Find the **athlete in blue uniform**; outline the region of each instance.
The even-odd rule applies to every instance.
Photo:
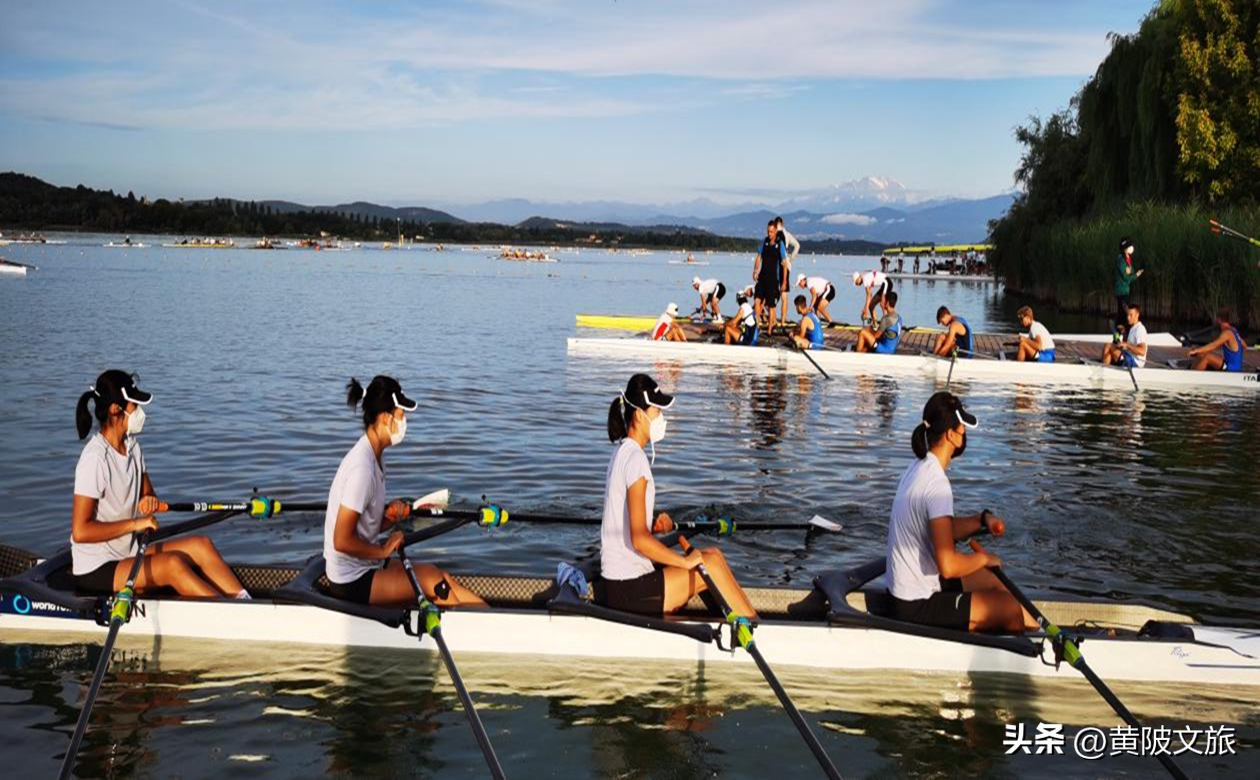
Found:
[[[1222,311],[1217,318],[1221,334],[1209,344],[1190,350],[1189,355],[1199,358],[1192,367],[1196,370],[1220,370],[1238,372],[1243,371],[1243,357],[1246,345],[1237,329],[1230,324],[1228,312]]]
[[[945,328],[945,332],[937,337],[933,353],[939,356],[950,356],[957,348],[959,357],[971,357],[974,353],[975,348],[972,330],[966,320],[958,315],[952,314],[946,306],[940,306],[937,313],[937,320],[940,325]]]
[[[797,333],[793,334],[792,338],[797,347],[801,349],[823,349],[825,345],[823,334],[823,327],[819,317],[810,307],[804,295],[797,295],[794,300],[795,305],[800,321]]]
[[[885,304],[884,315],[878,323],[868,326],[859,332],[856,351],[863,353],[872,351],[879,354],[895,354],[904,330],[902,318],[896,310],[898,297],[896,292],[888,292],[885,296]]]

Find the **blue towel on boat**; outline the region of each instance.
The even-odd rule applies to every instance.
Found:
[[[579,595],[585,596],[589,590],[589,586],[586,578],[582,571],[567,562],[559,562],[557,570],[556,581],[561,587],[568,585],[574,588]]]

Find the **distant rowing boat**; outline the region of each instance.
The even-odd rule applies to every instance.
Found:
[[[111,242],[101,245],[108,248],[135,248],[140,249],[147,248],[149,245],[139,242]]]
[[[887,617],[887,592],[870,584],[884,572],[882,558],[847,572],[824,572],[813,588],[749,587],[745,589],[762,618],[755,635],[768,662],[817,669],[890,669],[968,674],[986,672],[1023,676],[1076,679],[1078,673],[1067,664],[1056,667],[1045,635],[1006,636],[970,634],[903,623]],[[489,602],[491,610],[447,610],[443,616],[444,633],[452,651],[531,656],[656,659],[693,664],[719,662],[751,663],[747,654],[724,650],[709,642],[720,627],[697,597],[680,616],[664,620],[630,617],[594,606],[570,588],[559,589],[551,579],[515,576],[460,574],[460,581]],[[304,596],[299,567],[242,565],[233,568],[255,600],[188,600],[142,597],[137,602],[127,634],[258,642],[414,649],[417,614],[412,610],[343,605],[318,592]],[[1092,668],[1105,679],[1260,687],[1260,635],[1251,630],[1202,626],[1187,616],[1136,603],[1049,600],[1038,603],[1053,621],[1085,639]],[[0,548],[0,635],[9,641],[13,631],[43,632],[51,636],[104,634],[92,615],[99,601],[57,587],[55,579],[68,563],[68,555],[44,565],[46,580],[31,578],[38,556],[16,548]],[[425,635],[420,647],[434,651],[433,639]]]
[[[1127,369],[1116,366],[1106,366],[1089,359],[1069,359],[1070,342],[1056,341],[1060,359],[1057,363],[1037,363],[998,359],[964,358],[958,360],[917,352],[900,352],[890,355],[844,351],[836,349],[810,350],[808,356],[785,346],[742,346],[698,341],[680,342],[650,341],[644,338],[568,338],[568,353],[574,356],[641,361],[647,359],[673,359],[696,364],[731,365],[757,365],[808,372],[819,368],[830,373],[915,375],[956,382],[974,381],[1026,385],[1070,384],[1118,388],[1159,387],[1212,391],[1233,390],[1260,394],[1260,359],[1249,354],[1246,372],[1199,371],[1171,367],[1159,359],[1161,348],[1151,347],[1153,356],[1144,368]],[[1166,353],[1184,356],[1185,349],[1162,348]],[[1090,350],[1076,348],[1082,354]]]

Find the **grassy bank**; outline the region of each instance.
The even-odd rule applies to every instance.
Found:
[[[989,254],[997,276],[1005,282],[1008,292],[1035,300],[1053,302],[1065,310],[1103,313],[1114,310],[1113,277],[1119,242],[1126,235],[1134,241],[1136,266],[1146,273],[1133,284],[1131,297],[1149,316],[1183,322],[1209,322],[1218,310],[1227,308],[1238,323],[1254,328],[1260,325],[1260,249],[1210,232],[1207,224],[1211,217],[1252,236],[1260,235],[1260,211],[1229,208],[1210,212],[1197,205],[1171,206],[1141,202],[1110,214],[1029,227],[1011,222],[999,225],[993,236],[996,248]]]

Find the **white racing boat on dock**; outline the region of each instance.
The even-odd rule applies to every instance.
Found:
[[[837,670],[907,670],[953,674],[987,673],[1080,679],[1074,668],[1055,662],[1055,644],[1044,634],[1013,636],[969,634],[903,623],[886,617],[887,592],[871,584],[883,574],[883,558],[849,571],[821,572],[813,588],[753,587],[745,588],[762,618],[756,629],[757,645],[772,665]],[[445,610],[441,624],[451,651],[503,655],[608,658],[650,658],[690,663],[752,663],[746,653],[730,651],[730,626],[713,618],[697,597],[680,616],[658,619],[616,612],[592,604],[586,596],[543,577],[459,574],[460,581],[489,602],[491,610]],[[340,602],[322,591],[322,562],[316,567],[236,565],[235,571],[254,597],[253,601],[139,597],[126,630],[129,635],[185,637],[234,641],[409,649],[436,649],[418,622],[424,618],[416,609],[384,609]],[[1260,631],[1203,626],[1184,615],[1136,603],[1048,600],[1036,603],[1081,646],[1095,672],[1105,679],[1195,685],[1260,686]],[[107,631],[97,618],[109,613],[110,598],[77,595],[67,585],[68,553],[42,562],[33,554],[11,547],[0,547],[0,635],[7,643],[17,632],[97,639]]]
[[[1147,366],[1130,370],[1120,366],[1105,366],[1098,360],[1102,344],[1111,340],[1109,335],[1080,334],[1055,336],[1058,358],[1054,363],[1020,362],[1007,358],[1008,342],[1015,334],[975,334],[976,354],[972,357],[942,357],[930,353],[939,328],[908,328],[895,355],[851,352],[858,328],[842,324],[825,329],[826,347],[803,353],[781,342],[771,345],[764,335],[760,346],[722,345],[717,325],[680,322],[690,341],[684,342],[653,341],[645,337],[569,337],[566,344],[570,357],[636,361],[664,359],[699,365],[754,365],[804,372],[922,376],[951,382],[968,381],[1047,385],[1063,384],[1133,389],[1146,387],[1260,393],[1260,353],[1249,348],[1244,356],[1243,372],[1190,371],[1187,351],[1172,334],[1150,334]],[[578,314],[578,327],[629,329],[624,320],[636,323],[640,319]]]

